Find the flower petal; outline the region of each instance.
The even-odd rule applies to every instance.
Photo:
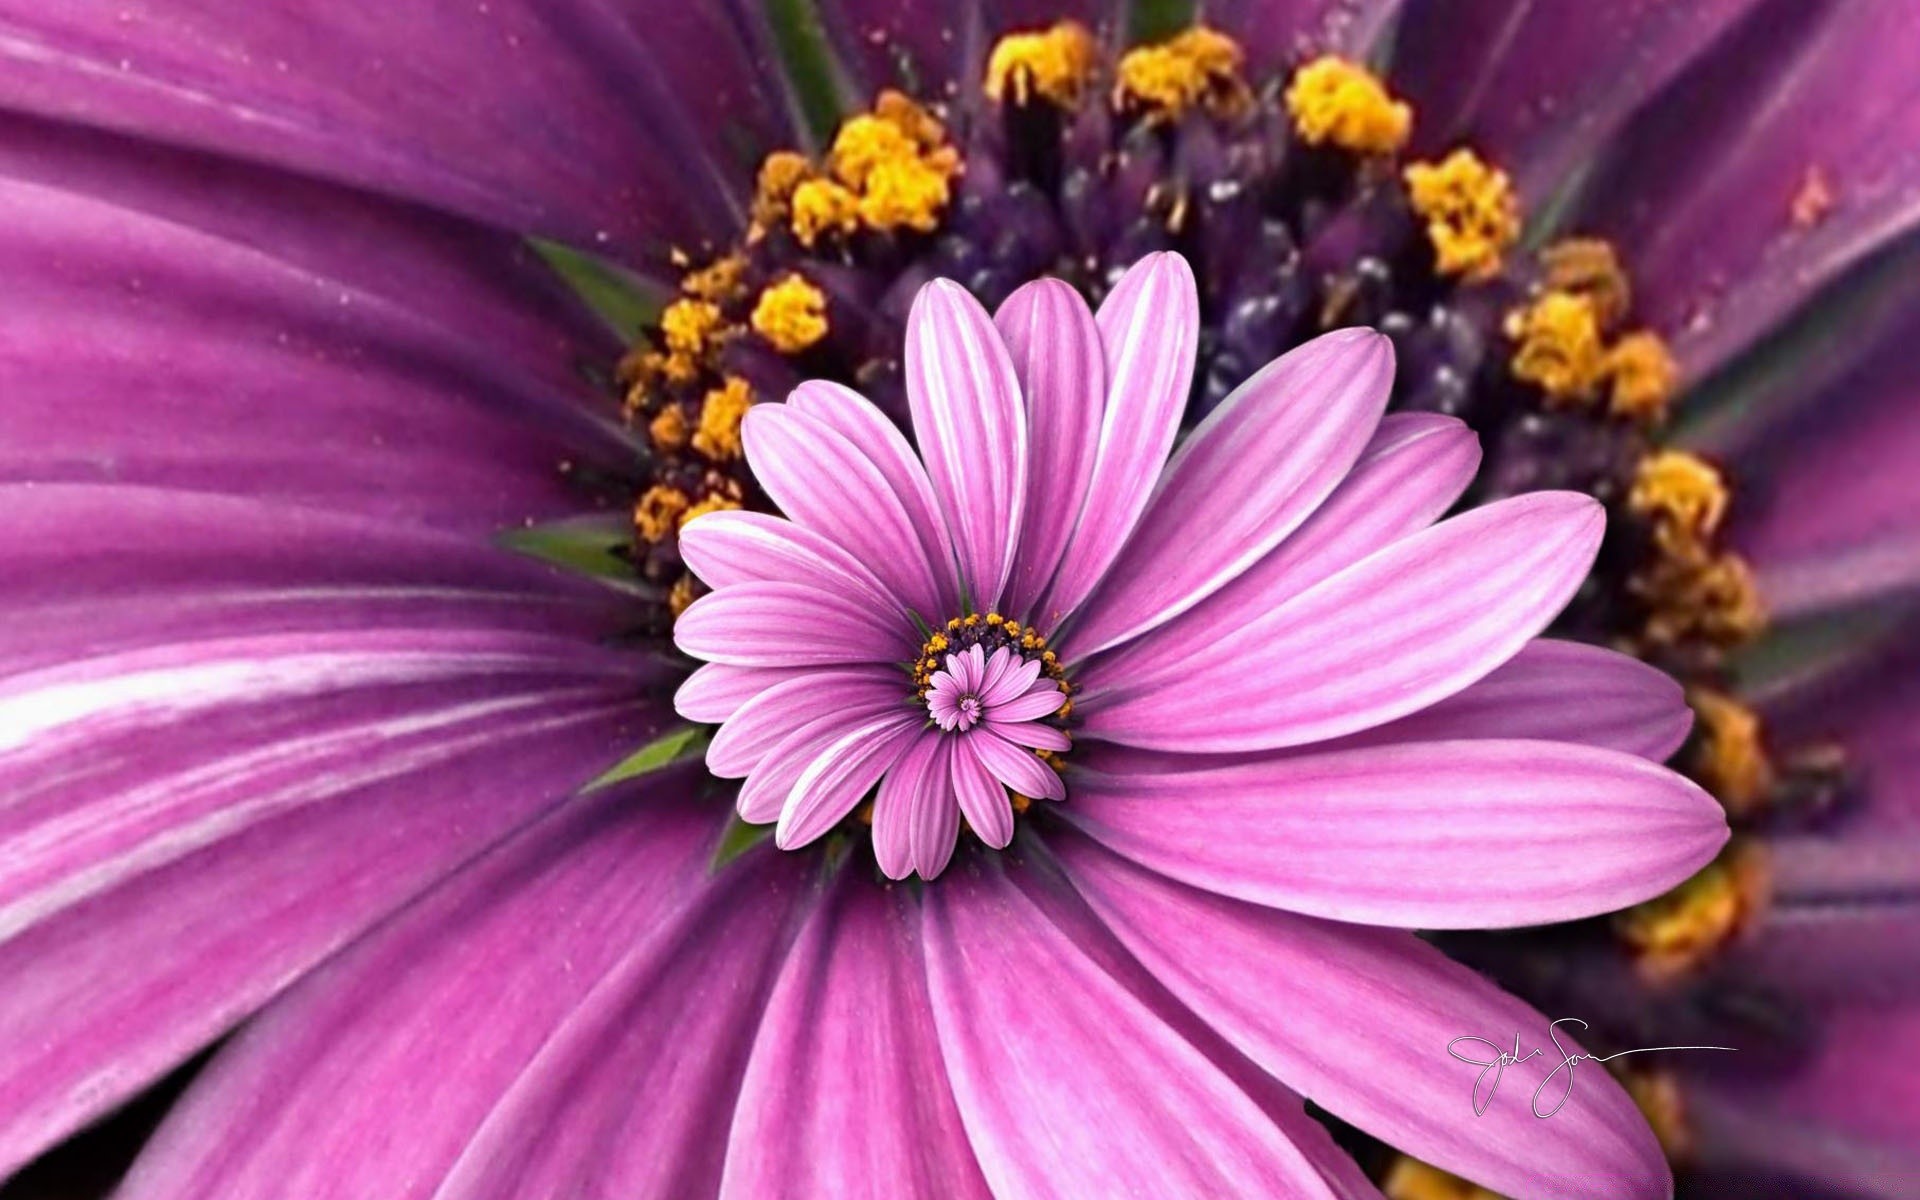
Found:
[[[909,694],[899,674],[888,667],[868,667],[833,670],[811,670],[777,683],[751,698],[715,733],[705,755],[707,770],[725,779],[749,775],[775,746],[796,730],[830,712],[850,720],[903,711]]]
[[[1480,462],[1477,438],[1461,420],[1434,414],[1401,413],[1383,419],[1365,453],[1329,498],[1283,543],[1213,595],[1159,629],[1095,657],[1075,670],[1075,680],[1085,697],[1135,686],[1185,669],[1184,652],[1171,652],[1170,647],[1206,646],[1221,642],[1301,591],[1431,523],[1453,506],[1472,480]]]
[[[710,663],[698,668],[681,684],[674,696],[675,711],[688,720],[704,723],[718,724],[731,718],[748,701],[776,684],[811,673],[810,668],[749,668]]]
[[[708,861],[718,827],[712,808],[693,799],[696,776],[690,771],[646,798],[611,794],[565,810],[484,860],[327,967],[227,1047],[170,1116],[124,1188],[138,1200],[214,1195],[232,1197],[388,1195],[441,1196],[710,1194],[718,1183],[722,1148],[715,1131],[730,1115],[748,1044],[797,905],[807,897],[803,865],[793,857],[762,850],[710,877]]]
[[[1370,329],[1348,329],[1317,337],[1267,365],[1233,392],[1193,431],[1170,461],[1139,524],[1104,581],[1077,614],[1064,638],[1071,657],[1085,656],[1166,623],[1234,580],[1294,531],[1340,483],[1368,445],[1386,405],[1395,366],[1391,341]]]
[[[885,470],[862,449],[820,418],[782,404],[758,404],[748,410],[741,427],[746,456],[755,478],[787,517],[836,541],[891,588],[908,607],[930,623],[940,620],[953,590],[951,564],[930,559],[915,523],[912,494],[896,490]]]
[[[927,967],[936,1029],[958,1107],[991,1192],[1004,1200],[1055,1198],[1062,1178],[1084,1195],[1332,1197],[1334,1193],[1314,1165],[1254,1100],[1130,987],[1103,968],[1098,949],[1056,923],[1054,907],[1075,902],[1067,896],[1044,907],[1003,875],[997,863],[984,862],[924,892]]]
[[[917,859],[915,838],[922,835],[915,819],[930,816],[933,806],[918,803],[929,779],[937,781],[937,790],[944,799],[950,770],[944,758],[950,739],[930,737],[913,740],[877,788],[874,811],[873,835],[876,858],[883,873],[893,880],[905,879],[914,872]],[[950,853],[957,830],[957,807],[949,801],[942,807],[955,812],[952,831],[947,835],[945,853]],[[932,874],[945,865],[945,857],[939,858]]]
[[[851,1196],[882,1190],[891,1197],[989,1198],[945,1078],[922,961],[918,906],[903,889],[877,890],[863,872],[843,871],[831,894],[803,928],[771,995],[748,1063],[731,1130],[721,1196],[752,1200],[768,1196]]]
[[[1418,928],[1493,928],[1576,919],[1624,907],[1666,891],[1709,861],[1728,837],[1724,812],[1701,788],[1669,770],[1619,752],[1558,743],[1486,739],[1267,757],[1231,766],[1147,775],[1101,774],[1096,758],[1069,781],[1074,802],[1058,809],[1061,816],[1113,850],[1182,882],[1253,902],[1344,921]]]
[[[1012,838],[1014,817],[1008,792],[983,761],[974,734],[959,735],[950,756],[950,773],[952,790],[961,812],[976,835],[987,845],[997,849],[1007,846]]]
[[[1098,447],[1107,386],[1104,348],[1092,315],[1078,292],[1060,279],[1036,280],[1017,289],[997,311],[993,322],[1007,345],[1019,380],[1029,431],[1029,468],[1021,535],[1004,610],[1023,621],[1041,597],[1065,551],[1091,481]]]
[[[875,624],[872,613],[844,596],[792,583],[737,583],[697,599],[674,623],[674,643],[688,655],[741,667],[783,667],[897,663],[911,659],[916,649],[907,633]]]
[[[986,727],[978,727],[967,735],[968,744],[981,764],[1001,785],[1031,799],[1064,800],[1066,792],[1059,775],[1036,755]]]
[[[776,825],[775,843],[785,851],[816,841],[850,813],[889,770],[915,737],[937,736],[923,731],[924,719],[916,714],[895,713],[860,724],[824,749],[795,782]]]
[[[899,601],[859,560],[827,536],[770,514],[742,511],[721,511],[702,515],[681,528],[677,545],[689,569],[711,588],[717,589],[748,582],[790,582],[837,594],[869,608],[877,618],[896,615],[904,628],[911,624]]]
[[[1028,473],[1028,438],[1020,386],[1005,343],[976,299],[950,280],[935,280],[920,291],[909,314],[905,350],[905,373],[915,432],[939,506],[953,539],[962,577],[974,608],[982,611],[996,607],[1009,580],[1020,533]]]
[[[1154,253],[1137,262],[1113,288],[1095,316],[1105,353],[1108,390],[1095,464],[1071,539],[1035,618],[1049,631],[1082,603],[1104,577],[1139,520],[1174,441],[1187,400],[1195,361],[1199,322],[1197,290],[1190,266],[1176,253]]]
[[[1537,1121],[1529,1098],[1561,1058],[1549,1037],[1574,1051],[1573,1027],[1550,1035],[1548,1019],[1409,933],[1340,924],[1256,906],[1194,890],[1134,866],[1075,836],[1049,841],[1068,876],[1129,949],[1156,978],[1245,1055],[1314,1102],[1407,1153],[1508,1196],[1573,1196],[1600,1187],[1608,1196],[1665,1198],[1671,1183],[1663,1154],[1638,1108],[1607,1071],[1587,1068],[1551,1121]],[[1471,1036],[1504,1045],[1518,1035],[1525,1050],[1541,1045],[1546,1055],[1508,1068],[1498,1090],[1476,1116],[1476,1069],[1448,1055],[1454,1040]],[[1479,1057],[1479,1044],[1466,1044],[1461,1053]],[[1549,1085],[1542,1109],[1561,1091]]]
[[[1560,610],[1587,575],[1605,527],[1600,504],[1575,492],[1538,492],[1486,505],[1396,543],[1278,606],[1221,643],[1198,648],[1162,644],[1161,653],[1186,655],[1186,670],[1109,700],[1088,696],[1076,704],[1085,734],[1137,746],[1193,752],[1250,750],[1295,745],[1355,732],[1419,710],[1473,683],[1510,658]]]

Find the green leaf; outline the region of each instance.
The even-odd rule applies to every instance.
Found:
[[[667,300],[662,289],[624,268],[585,251],[553,241],[535,237],[529,239],[531,246],[576,294],[624,341],[633,341],[642,327],[655,321]]]
[[[497,535],[498,542],[508,549],[555,564],[571,572],[620,583],[635,583],[636,579],[631,563],[618,552],[632,540],[628,518],[621,514],[602,514],[583,518],[572,518],[545,524],[504,530]]]
[[[644,775],[698,755],[704,750],[710,731],[703,726],[683,725],[662,734],[610,768],[582,788],[582,793],[591,792]]]
[[[771,836],[775,828],[773,824],[750,824],[735,815],[730,820],[710,861],[710,871],[717,872]]]
[[[1166,40],[1194,24],[1197,6],[1194,0],[1133,0],[1128,7],[1127,33],[1129,44],[1151,43]]]
[[[803,117],[816,144],[823,146],[831,141],[846,110],[851,89],[830,44],[812,0],[765,0],[765,10],[781,63]]]

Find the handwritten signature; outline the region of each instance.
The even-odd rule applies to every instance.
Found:
[[[1735,1048],[1720,1046],[1674,1046],[1644,1047],[1602,1056],[1570,1052],[1558,1039],[1559,1026],[1570,1024],[1585,1029],[1589,1023],[1577,1018],[1560,1018],[1548,1023],[1548,1035],[1562,1059],[1534,1091],[1531,1105],[1534,1116],[1543,1119],[1552,1117],[1565,1105],[1572,1092],[1575,1066],[1581,1062],[1605,1062],[1628,1055],[1656,1051],[1704,1050],[1731,1050]],[[1537,1047],[1522,1055],[1519,1036],[1516,1032],[1510,1052],[1488,1039],[1466,1035],[1454,1039],[1446,1046],[1450,1057],[1482,1068],[1474,1083],[1472,1097],[1476,1116],[1483,1114],[1498,1088],[1506,1068],[1540,1057],[1546,1053],[1545,1047]],[[1548,1110],[1541,1111],[1542,1100],[1557,1078],[1562,1080],[1558,1098]],[[1463,1043],[1476,1043],[1492,1053],[1488,1058],[1473,1057],[1457,1048]]]

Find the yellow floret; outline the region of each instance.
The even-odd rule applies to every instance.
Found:
[[[1376,75],[1357,65],[1331,55],[1319,57],[1301,67],[1295,74],[1284,98],[1296,132],[1308,145],[1329,145],[1360,154],[1386,155],[1402,149],[1411,130],[1412,112],[1408,105],[1392,98]]]
[[[1419,162],[1409,166],[1404,174],[1411,206],[1425,223],[1440,272],[1478,281],[1490,278],[1500,270],[1503,253],[1518,237],[1520,227],[1517,204],[1508,175],[1484,162],[1470,150],[1457,149],[1438,163]]]

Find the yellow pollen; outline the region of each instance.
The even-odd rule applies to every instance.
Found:
[[[1402,149],[1411,129],[1412,113],[1408,105],[1392,98],[1378,78],[1362,67],[1330,54],[1314,59],[1297,70],[1284,96],[1296,132],[1308,145],[1329,145],[1359,154],[1386,155]]]
[[[1518,344],[1509,367],[1515,377],[1540,387],[1552,400],[1565,401],[1587,395],[1601,375],[1604,359],[1599,324],[1592,304],[1586,297],[1563,291],[1548,291],[1527,308],[1509,313],[1504,326],[1506,334]]]
[[[1401,1156],[1394,1161],[1381,1186],[1382,1193],[1391,1200],[1500,1200],[1498,1194],[1411,1157]]]
[[[1736,555],[1725,553],[1706,560],[1667,559],[1632,579],[1632,588],[1648,600],[1650,609],[1643,632],[1644,639],[1653,646],[1667,646],[1693,641],[1723,650],[1750,642],[1765,627],[1765,611],[1748,565]]]
[[[789,274],[762,292],[750,317],[751,327],[776,349],[786,354],[795,354],[810,348],[825,336],[829,328],[826,296],[820,289],[798,274]]]
[[[737,510],[743,507],[739,500],[718,494],[710,494],[697,503],[688,507],[679,519],[678,525],[682,527],[696,518],[713,512]]]
[[[791,228],[802,245],[811,249],[823,235],[848,235],[859,227],[860,198],[855,192],[837,182],[827,179],[813,179],[802,183],[794,192],[791,203]]]
[[[1765,897],[1765,873],[1756,851],[1739,850],[1726,853],[1670,892],[1623,911],[1615,917],[1615,929],[1635,953],[1637,969],[1652,982],[1667,982],[1697,967],[1746,928]]]
[[[698,299],[682,299],[669,304],[661,314],[660,327],[669,357],[697,358],[705,352],[713,336],[723,326],[724,320],[718,305]]]
[[[1627,1072],[1621,1079],[1623,1086],[1643,1113],[1669,1159],[1684,1159],[1693,1147],[1693,1139],[1679,1085],[1670,1072]]]
[[[667,485],[655,485],[640,496],[634,508],[635,529],[643,542],[659,543],[668,537],[677,527],[683,513],[687,511],[690,501],[685,492]]]
[[[1631,304],[1631,284],[1611,243],[1597,238],[1570,238],[1553,243],[1540,252],[1544,286],[1548,289],[1578,294],[1590,300],[1602,327],[1610,329],[1626,316]]]
[[[847,186],[856,189],[864,187],[869,174],[882,163],[919,156],[919,146],[898,124],[877,116],[862,113],[842,123],[828,155],[828,165],[834,176]]]
[[[756,189],[750,212],[752,225],[757,229],[764,229],[779,223],[786,214],[791,197],[802,182],[812,176],[813,168],[805,156],[793,151],[777,151],[768,155],[763,161],[757,176]]]
[[[1010,789],[1009,798],[1012,808],[1016,815],[1025,815],[1031,807],[1033,802],[1031,798]]]
[[[912,157],[877,164],[867,175],[865,188],[858,205],[858,218],[879,231],[906,228],[928,233],[938,226],[939,218],[950,198],[950,179],[957,161],[948,151],[947,156]]]
[[[709,390],[703,398],[698,429],[692,434],[691,443],[695,450],[715,461],[726,461],[739,457],[742,449],[740,434],[741,422],[752,402],[751,390],[745,379],[729,375],[721,387]]]
[[[656,449],[667,452],[679,450],[688,442],[688,425],[685,415],[677,404],[667,404],[652,420],[648,426],[649,437]]]
[[[681,281],[681,289],[686,295],[711,302],[718,302],[738,296],[742,286],[746,260],[740,254],[729,254],[715,260],[704,268],[688,273]]]
[[[1117,109],[1142,111],[1150,118],[1176,119],[1198,104],[1220,115],[1232,115],[1244,110],[1251,96],[1240,72],[1244,54],[1237,42],[1213,29],[1196,25],[1164,43],[1132,49],[1117,64],[1113,103]]]
[[[683,573],[674,583],[668,595],[668,604],[671,614],[676,618],[684,612],[700,594],[699,584],[691,574]]]
[[[1611,411],[1617,416],[1653,425],[1665,417],[1668,403],[1675,391],[1678,369],[1662,338],[1650,331],[1636,331],[1621,338],[1608,350],[1603,372],[1611,381]]]
[[[1064,109],[1078,108],[1095,66],[1095,43],[1088,29],[1077,22],[1062,21],[1045,30],[1005,35],[995,45],[988,60],[984,88],[990,101],[1025,106],[1037,97]]]
[[[1671,557],[1697,560],[1705,555],[1707,544],[1720,527],[1728,507],[1728,493],[1720,474],[1705,461],[1679,450],[1663,450],[1642,459],[1628,497],[1628,508],[1650,521],[1657,546]]]
[[[1699,719],[1698,740],[1693,768],[1696,778],[1734,814],[1747,814],[1757,809],[1773,786],[1774,771],[1765,746],[1761,722],[1754,712],[1726,694],[1708,689],[1697,689],[1688,697]]]
[[[904,93],[894,89],[885,89],[877,96],[874,107],[874,115],[893,124],[909,137],[923,151],[933,151],[943,146],[946,139],[945,127],[933,113]]]
[[[1484,281],[1499,272],[1504,251],[1519,237],[1518,207],[1508,176],[1465,148],[1456,150],[1438,163],[1417,162],[1407,167],[1404,176],[1412,209],[1423,219],[1436,255],[1436,267],[1441,273],[1458,275],[1470,281]]]

